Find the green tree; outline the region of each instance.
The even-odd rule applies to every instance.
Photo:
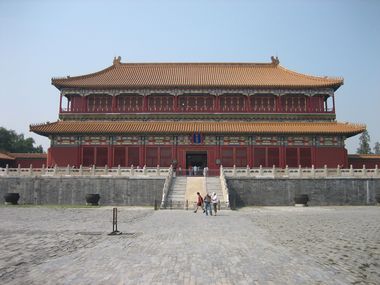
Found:
[[[378,142],[376,142],[373,149],[374,150],[374,154],[380,154],[380,143]]]
[[[2,127],[0,127],[0,150],[8,152],[31,153],[42,153],[43,149],[41,145],[34,147],[35,142],[33,138],[24,138],[24,134],[18,134],[14,131],[12,130],[8,130]]]
[[[369,135],[367,130],[365,130],[361,135],[359,138],[359,148],[357,148],[357,154],[371,154],[370,139],[370,135]]]

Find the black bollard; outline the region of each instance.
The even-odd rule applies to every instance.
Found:
[[[188,210],[188,200],[186,200],[186,210]]]
[[[119,235],[123,233],[119,231],[118,232],[117,225],[117,208],[113,208],[113,215],[112,228],[113,226],[112,232],[108,235]]]
[[[154,203],[154,210],[158,210],[157,200],[155,198]]]

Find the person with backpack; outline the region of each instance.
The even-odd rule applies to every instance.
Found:
[[[197,199],[196,210],[195,208],[194,212],[195,214],[200,206],[204,212],[204,201],[202,197],[198,191],[197,193]]]
[[[209,212],[212,217],[211,201],[211,196],[207,193],[205,197],[204,196],[205,210],[206,215],[207,217]]]

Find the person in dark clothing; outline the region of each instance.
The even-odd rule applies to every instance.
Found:
[[[196,209],[194,211],[195,214],[200,206],[204,212],[204,208],[203,203],[204,201],[202,197],[198,191],[197,194],[197,200]]]

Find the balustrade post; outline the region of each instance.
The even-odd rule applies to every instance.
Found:
[[[354,175],[353,166],[351,163],[349,173],[352,178]]]
[[[95,165],[93,165],[91,169],[92,176],[95,176]]]
[[[146,175],[147,175],[147,169],[145,164],[143,167],[143,174]]]
[[[44,175],[45,173],[45,166],[43,163],[41,170],[41,175]]]
[[[379,173],[378,166],[376,163],[375,168],[374,174],[376,177]]]
[[[161,166],[157,165],[157,176],[160,176],[160,167]]]
[[[314,164],[313,164],[311,169],[311,173],[313,178],[315,177],[315,171]]]
[[[66,175],[70,175],[70,166],[68,163],[66,170]]]
[[[135,166],[131,165],[131,169],[130,170],[131,176],[134,176],[134,167]]]
[[[83,170],[82,165],[80,165],[79,170],[79,175],[82,176],[83,174]]]
[[[21,173],[21,168],[20,164],[18,164],[17,173],[19,176]]]
[[[233,175],[235,178],[236,174],[236,165],[233,165]]]
[[[104,170],[104,174],[107,175],[108,175],[108,165],[105,165]]]
[[[259,176],[262,176],[263,174],[262,164],[261,166],[260,164],[259,171]]]
[[[57,166],[55,163],[53,173],[54,177],[57,173]]]
[[[324,176],[327,177],[328,176],[328,172],[327,165],[324,165]]]
[[[301,165],[299,165],[298,170],[298,176],[301,177],[302,177],[302,170]]]
[[[7,163],[6,166],[5,172],[6,176],[9,174],[9,167]]]
[[[337,165],[337,174],[336,172],[337,176],[341,176],[341,172],[340,165]]]
[[[362,172],[362,176],[366,176],[367,175],[366,170],[365,164],[363,164]]]
[[[285,170],[285,176],[289,176],[289,170],[288,165],[286,165]]]
[[[30,177],[33,173],[33,169],[32,164],[30,164],[29,171],[29,172]]]
[[[121,174],[121,170],[120,165],[119,163],[117,171],[117,175],[120,176]]]
[[[250,172],[250,168],[249,165],[247,165],[246,170],[246,176],[249,176]]]

